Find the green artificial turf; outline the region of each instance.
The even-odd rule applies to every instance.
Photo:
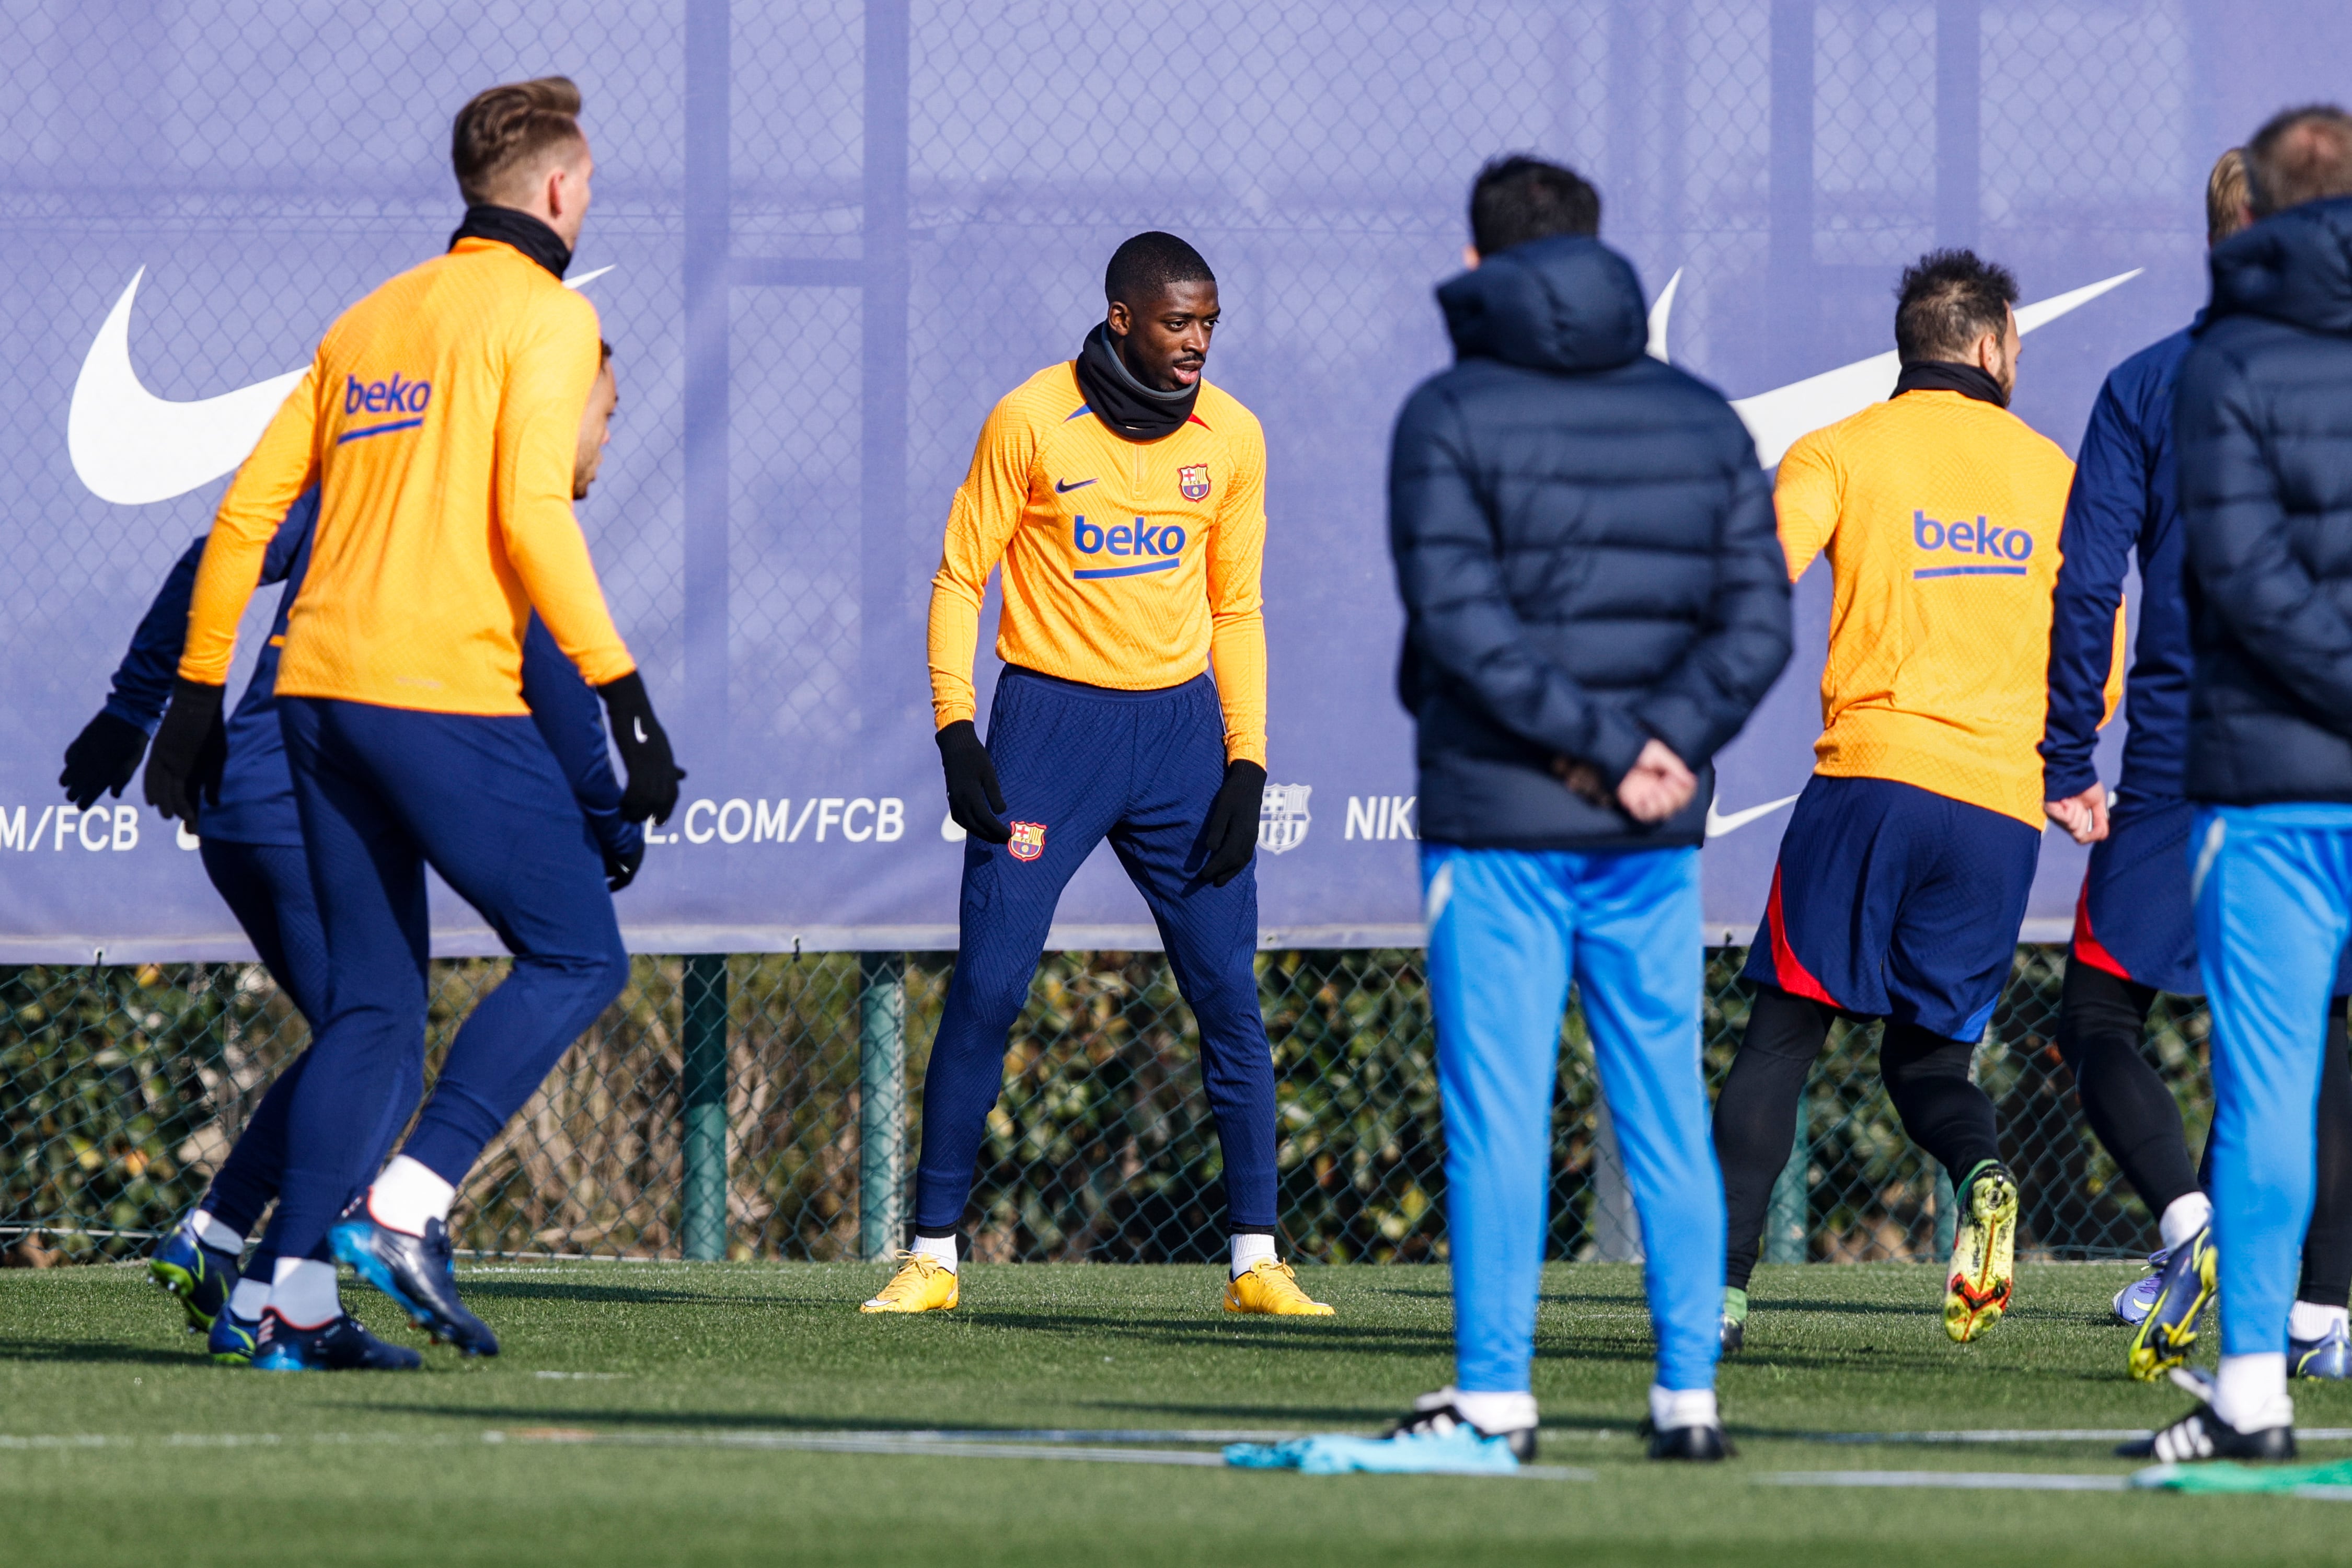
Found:
[[[1305,1282],[1340,1310],[1336,1321],[1237,1319],[1217,1311],[1218,1271],[1202,1268],[971,1267],[957,1312],[914,1319],[861,1318],[853,1307],[883,1276],[869,1267],[572,1263],[473,1267],[461,1282],[506,1343],[497,1361],[467,1364],[436,1348],[422,1373],[274,1375],[211,1368],[177,1328],[177,1310],[131,1268],[0,1272],[0,1542],[10,1563],[773,1563],[953,1565],[1619,1563],[1764,1565],[1896,1563],[2343,1562],[2352,1505],[2285,1497],[1794,1488],[1769,1480],[1788,1471],[1864,1469],[2127,1474],[2103,1441],[1838,1445],[1806,1435],[1961,1429],[2148,1427],[2186,1408],[2178,1390],[2130,1384],[2106,1299],[2135,1271],[2123,1266],[2028,1268],[2015,1311],[1979,1345],[1955,1348],[1941,1336],[1937,1271],[1906,1265],[1762,1269],[1744,1354],[1725,1367],[1721,1390],[1741,1458],[1712,1468],[1647,1464],[1636,1439],[1651,1353],[1636,1268],[1590,1264],[1548,1269],[1538,1327],[1544,1462],[1591,1472],[1578,1481],[1304,1476],[1149,1465],[805,1452],[732,1446],[771,1436],[857,1428],[1372,1429],[1449,1373],[1447,1276],[1434,1268],[1311,1269]],[[2301,1424],[2352,1427],[2352,1389],[2297,1386]],[[376,1327],[416,1343],[383,1303],[347,1280],[346,1296]],[[2311,1444],[2306,1458],[2352,1458],[2352,1443]]]

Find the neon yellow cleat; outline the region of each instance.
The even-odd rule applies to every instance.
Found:
[[[1298,1285],[1292,1267],[1275,1258],[1258,1259],[1240,1278],[1228,1279],[1223,1302],[1226,1312],[1277,1315],[1335,1316],[1331,1306],[1311,1300]]]
[[[954,1309],[960,1301],[959,1276],[933,1256],[901,1250],[893,1255],[902,1265],[881,1291],[860,1305],[865,1313],[913,1313]]]
[[[1945,1330],[1955,1342],[1971,1342],[1997,1322],[2012,1302],[2014,1281],[2014,1245],[2020,1195],[2014,1177],[2001,1164],[1987,1163],[1966,1184],[1966,1196],[1957,1226],[1944,1306]]]

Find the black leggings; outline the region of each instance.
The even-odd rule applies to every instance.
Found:
[[[2074,1072],[2086,1121],[2150,1212],[2159,1215],[2173,1201],[2202,1187],[2204,1173],[2190,1163],[2179,1106],[2143,1051],[2146,1023],[2157,993],[2151,989],[2070,958],[2063,986],[2057,1046]],[[2347,1053],[2346,1003],[2339,997],[2330,1010],[2317,1118],[2317,1166],[2315,1205],[2303,1251],[2299,1300],[2342,1307],[2352,1293],[2352,1053]]]
[[[1745,1289],[1756,1262],[1771,1190],[1793,1147],[1796,1112],[1808,1077],[1838,1013],[1828,1005],[1770,987],[1759,987],[1744,1037],[1715,1110],[1714,1138],[1724,1177],[1727,1211],[1727,1284]],[[1885,1024],[1880,1049],[1881,1076],[1908,1136],[1948,1170],[1957,1187],[1979,1163],[2000,1158],[1993,1102],[1968,1076],[1973,1045],[1890,1020]]]

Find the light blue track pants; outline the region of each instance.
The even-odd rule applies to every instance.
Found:
[[[2315,1203],[2317,1110],[2327,1019],[2338,957],[2352,931],[2352,806],[2284,805],[2199,809],[2190,840],[2197,939],[2212,1024],[2214,1111],[2210,1163],[2223,1354],[2284,1353],[2302,1242]]]
[[[1698,851],[1690,848],[1607,854],[1481,849],[1429,844],[1423,853],[1428,973],[1436,1022],[1446,1143],[1447,1205],[1455,1308],[1456,1386],[1467,1392],[1529,1391],[1535,1317],[1548,1220],[1553,1089],[1570,983],[1576,983],[1643,1232],[1648,1302],[1659,1348],[1657,1382],[1673,1391],[1710,1388],[1717,1357],[1726,1219],[1700,1059],[1701,950]]]

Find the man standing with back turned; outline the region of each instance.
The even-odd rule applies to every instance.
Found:
[[[1075,359],[1038,372],[993,407],[953,501],[929,609],[929,650],[937,731],[952,817],[968,833],[960,910],[960,950],[926,1077],[913,1244],[892,1279],[861,1310],[889,1314],[952,1309],[959,1303],[960,1232],[988,1113],[1001,1091],[1008,1032],[1024,1005],[1063,886],[1105,837],[1151,909],[1181,993],[1199,1023],[1202,1079],[1219,1130],[1231,1237],[1226,1311],[1328,1316],[1276,1254],[1275,1081],[1253,963],[1258,928],[1253,859],[1265,769],[1266,658],[1259,587],[1265,531],[1265,440],[1255,416],[1202,375],[1220,307],[1214,276],[1191,244],[1156,230],[1124,241],[1106,270],[1107,311]],[[972,674],[985,583],[1002,564],[1003,601],[997,650],[1004,660],[984,745],[976,731]]]
[[[679,777],[635,666],[612,622],[571,504],[580,423],[601,360],[595,308],[561,283],[588,205],[593,163],[572,82],[552,78],[484,91],[457,116],[452,159],[468,208],[447,252],[390,280],[340,317],[224,499],[197,576],[179,674],[148,765],[147,796],[165,816],[193,820],[219,768],[222,688],[236,632],[278,519],[305,489],[320,492],[310,566],[289,614],[276,690],[331,978],[328,1014],[289,1109],[278,1208],[267,1239],[278,1258],[254,1365],[274,1371],[336,1364],[357,1330],[338,1303],[333,1258],[350,1263],[432,1333],[468,1354],[496,1353],[496,1337],[457,1297],[446,1220],[456,1191],[482,1149],[626,981],[627,968],[598,848],[520,693],[521,647],[532,610],[603,700],[626,771],[623,819],[667,816]],[[426,864],[490,921],[516,963],[459,1029],[416,1127],[352,1217],[337,1218],[367,1175],[364,1129],[375,1126],[425,1025]]]
[[[1730,1220],[1723,1340],[1738,1350],[1769,1192],[1791,1149],[1798,1100],[1835,1017],[1884,1018],[1880,1073],[1907,1134],[1948,1170],[1959,1209],[1943,1313],[1948,1337],[1965,1342],[1996,1323],[2011,1299],[2018,1187],[2000,1159],[1994,1104],[1969,1078],[1970,1061],[2010,972],[2043,828],[2041,760],[2052,590],[2073,463],[2009,410],[2020,349],[2013,277],[1964,249],[1932,253],[1903,273],[1894,329],[1902,367],[1892,398],[1799,440],[1783,458],[1775,493],[1790,581],[1825,552],[1834,578],[1816,767],[1791,815],[1744,976],[1759,987],[1747,1031],[1717,1104],[1715,1128]]]
[[[1469,269],[1438,289],[1458,363],[1415,390],[1398,416],[1390,470],[1390,540],[1407,618],[1398,691],[1416,721],[1429,983],[1437,1029],[1455,1311],[1456,1377],[1355,1461],[1378,1469],[1504,1468],[1533,1457],[1538,1415],[1529,1375],[1550,1170],[1554,1074],[1570,984],[1576,984],[1643,1227],[1648,1302],[1659,1350],[1647,1420],[1653,1458],[1713,1460],[1729,1454],[1713,1392],[1723,1216],[1700,1058],[1702,968],[1698,860],[1715,752],[1736,734],[1787,660],[1790,604],[1767,482],[1742,424],[1715,390],[1646,353],[1644,305],[1633,267],[1598,241],[1600,195],[1571,170],[1519,155],[1483,169],[1471,193]]]
[[[2222,1352],[2206,1402],[2136,1449],[2163,1460],[2291,1458],[2295,1450],[2287,1360],[2298,1248],[2313,1209],[2317,1118],[2332,988],[2352,921],[2352,117],[2331,106],[2279,114],[2246,147],[2252,227],[2211,250],[2211,300],[2180,373],[2174,406],[2180,511],[2186,540],[2193,663],[2184,792],[2198,806],[2189,845],[2198,952],[2212,1021],[2215,1112],[2209,1150]]]

